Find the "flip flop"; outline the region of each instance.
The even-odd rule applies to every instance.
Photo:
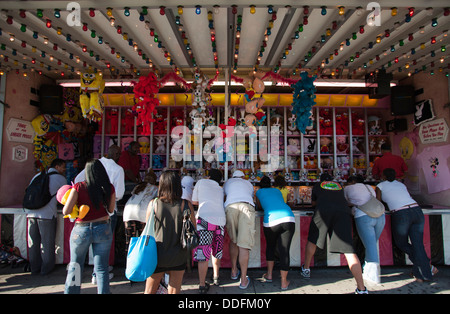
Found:
[[[439,271],[435,266],[431,265],[431,271],[433,276],[437,274]]]
[[[284,291],[288,290],[289,288],[290,280],[287,287],[281,287],[281,290]]]
[[[273,280],[271,279],[266,278],[266,275],[268,274],[263,274],[262,277],[262,282],[268,283],[272,283]]]
[[[246,285],[244,286],[243,287],[240,283],[239,288],[244,290],[247,289],[250,283],[250,279],[247,275],[246,277],[248,281]]]
[[[233,280],[237,280],[240,276],[240,271],[238,268],[238,272],[234,277],[231,273],[231,279]]]

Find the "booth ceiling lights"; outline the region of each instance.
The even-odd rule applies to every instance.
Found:
[[[334,6],[327,3],[308,1],[293,5],[292,1],[280,1],[272,3],[257,1],[245,4],[231,4],[225,0],[196,3],[189,1],[176,4],[158,0],[147,6],[136,0],[125,3],[113,0],[106,5],[99,2],[95,8],[92,1],[70,2],[71,7],[54,7],[62,2],[38,1],[16,1],[2,1],[0,7],[0,68],[3,73],[10,71],[21,73],[33,71],[55,78],[76,78],[80,72],[87,70],[102,72],[105,77],[113,79],[137,77],[152,71],[161,77],[173,71],[182,77],[192,78],[195,71],[200,70],[211,78],[217,74],[224,79],[226,69],[242,77],[255,70],[272,71],[286,78],[298,79],[302,71],[328,79],[361,79],[367,74],[383,68],[397,80],[419,72],[449,72],[450,59],[445,54],[450,41],[448,34],[450,27],[450,6],[447,0],[426,1],[412,0],[407,7],[402,5],[383,7],[383,3],[371,2],[371,8],[353,0],[345,0]],[[439,69],[433,69],[432,64],[439,64]]]

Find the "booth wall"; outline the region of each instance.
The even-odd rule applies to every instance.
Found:
[[[21,204],[25,189],[28,185],[30,180],[35,172],[33,152],[34,149],[33,144],[14,142],[10,142],[4,130],[2,140],[2,157],[0,171],[0,207],[17,204]],[[31,93],[31,88],[38,90],[42,84],[53,84],[52,80],[44,76],[42,76],[34,72],[30,73],[25,77],[21,74],[17,74],[13,71],[6,74],[6,86],[5,101],[10,107],[5,107],[3,125],[5,131],[10,119],[13,118],[30,121],[38,115],[39,111],[37,107],[30,105],[30,100],[39,101],[38,96]],[[21,145],[28,149],[28,157],[26,161],[22,162],[14,161],[12,157],[13,147]]]
[[[409,160],[406,160],[409,168],[405,181],[411,193],[416,200],[422,203],[450,206],[450,188],[442,186],[442,189],[438,187],[440,191],[436,192],[431,190],[436,190],[436,185],[432,189],[427,183],[426,176],[430,170],[430,165],[423,166],[427,162],[420,160],[420,154],[426,149],[433,149],[438,150],[441,146],[445,146],[449,147],[445,159],[439,161],[439,175],[445,177],[447,182],[450,182],[450,145],[450,135],[445,142],[429,144],[422,144],[419,135],[419,126],[415,126],[413,123],[414,114],[401,117],[407,119],[408,125],[408,131],[394,135],[394,143],[398,144],[401,139],[406,136],[411,140],[414,145],[414,152]],[[442,71],[432,75],[428,72],[421,72],[400,82],[400,85],[413,85],[416,91],[423,88],[423,93],[416,96],[416,101],[432,99],[433,109],[436,118],[444,118],[449,126],[450,124],[450,107],[445,105],[449,104],[449,80]],[[401,155],[399,145],[393,145],[393,153]]]

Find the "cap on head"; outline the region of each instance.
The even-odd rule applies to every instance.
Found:
[[[235,178],[244,177],[245,175],[242,171],[238,170],[237,170],[233,172],[233,178]]]

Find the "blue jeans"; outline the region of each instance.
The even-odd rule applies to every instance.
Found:
[[[68,271],[65,286],[65,294],[79,294],[81,287],[81,281],[85,260],[91,244],[92,244],[94,259],[94,272],[97,278],[97,289],[99,294],[110,294],[109,275],[108,268],[110,267],[108,262],[112,240],[112,233],[109,219],[105,224],[105,221],[82,224],[76,223],[72,231],[70,241],[70,248],[71,260],[67,267]]]
[[[362,216],[355,219],[356,227],[360,238],[365,248],[365,261],[368,262],[380,263],[379,258],[377,242],[384,228],[385,224],[385,214],[377,218],[373,218],[367,215]]]
[[[399,248],[401,250],[408,255],[413,264],[413,274],[417,279],[428,280],[432,280],[430,261],[426,253],[423,242],[423,236],[425,219],[421,208],[418,206],[397,211],[392,214],[392,229],[395,243]],[[409,237],[411,244],[407,241]]]

